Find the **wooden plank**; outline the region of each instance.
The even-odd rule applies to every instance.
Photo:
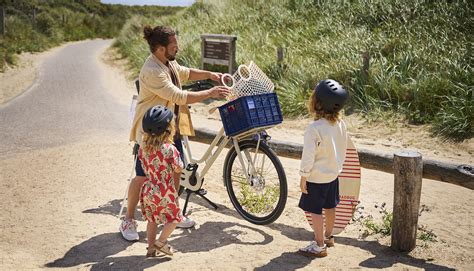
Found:
[[[443,162],[428,159],[423,161],[423,178],[426,178],[462,186],[474,190],[474,165],[466,165]],[[361,166],[368,169],[372,169],[394,174],[393,167],[393,154],[380,153],[362,149],[358,149],[359,158]],[[300,159],[303,145],[296,143],[271,139],[268,144],[279,156],[296,159]],[[218,132],[205,128],[195,128],[196,136],[188,138],[191,140],[209,144]]]

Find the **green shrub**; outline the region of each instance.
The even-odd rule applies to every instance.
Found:
[[[425,242],[437,242],[437,235],[432,231],[434,230],[428,230],[426,226],[419,226],[418,229],[417,239],[418,239]]]
[[[380,209],[380,211],[379,211],[382,215],[382,219],[381,223],[375,221],[371,215],[367,217],[362,219],[362,225],[366,227],[364,234],[364,235],[377,234],[381,234],[385,236],[391,235],[392,229],[393,214],[390,212],[385,208],[386,204],[382,203],[381,205],[375,205],[376,209]]]
[[[469,90],[465,87],[459,87],[457,92],[455,92],[453,96],[442,96],[441,108],[435,115],[432,126],[432,130],[434,134],[446,139],[454,141],[461,141],[466,138],[472,138],[474,129],[474,102],[473,93],[474,91],[472,87]]]
[[[36,21],[36,29],[41,33],[46,35],[50,37],[53,36],[54,31],[56,26],[56,22],[55,21],[51,15],[45,12],[42,12],[37,16]]]

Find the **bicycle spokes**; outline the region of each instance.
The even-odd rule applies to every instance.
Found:
[[[267,215],[273,211],[278,203],[280,192],[280,183],[278,173],[275,167],[270,163],[264,163],[268,159],[264,152],[259,152],[255,149],[246,149],[241,151],[241,154],[244,158],[244,169],[238,162],[232,170],[231,179],[232,177],[232,188],[238,201],[244,210],[254,215]]]

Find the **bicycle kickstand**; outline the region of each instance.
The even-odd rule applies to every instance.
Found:
[[[207,192],[205,189],[200,189],[196,191],[191,190],[189,189],[185,189],[186,193],[187,193],[185,202],[183,210],[183,216],[187,215],[186,214],[186,211],[190,196],[194,193],[195,194],[199,196],[210,204],[215,209],[219,208],[218,207],[218,206],[204,195],[208,193]]]

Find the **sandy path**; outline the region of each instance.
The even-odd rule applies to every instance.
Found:
[[[361,225],[352,225],[336,239],[336,247],[329,250],[329,257],[313,260],[293,253],[311,238],[311,232],[296,204],[298,198],[297,173],[299,161],[282,158],[289,183],[289,198],[283,215],[274,223],[268,226],[256,226],[240,218],[233,208],[221,183],[223,159],[217,161],[207,176],[205,185],[209,192],[208,197],[219,205],[219,210],[213,210],[201,199],[193,197],[189,209],[198,224],[194,230],[176,230],[170,242],[179,252],[172,258],[145,259],[145,222],[139,221],[141,241],[134,244],[124,241],[117,232],[119,203],[124,191],[131,164],[130,147],[127,143],[128,125],[128,103],[134,86],[122,77],[115,69],[100,63],[97,59],[109,43],[101,41],[89,41],[68,46],[47,58],[42,66],[60,67],[53,76],[41,72],[38,85],[6,105],[0,107],[2,139],[0,164],[1,172],[2,222],[0,234],[1,270],[44,269],[58,267],[99,270],[140,270],[148,268],[154,270],[313,270],[317,268],[419,268],[444,270],[451,268],[470,270],[474,268],[474,243],[472,217],[474,195],[472,190],[453,185],[424,179],[421,202],[430,209],[420,217],[420,222],[438,235],[438,242],[418,242],[419,246],[408,255],[393,253],[388,246],[388,239],[375,236],[359,239]],[[364,212],[376,215],[375,204],[386,202],[390,209],[393,196],[393,175],[364,169],[361,196]],[[59,99],[49,107],[42,98],[41,86],[59,84],[63,81],[70,86],[52,94]],[[78,80],[68,79],[60,73],[69,69],[86,71]],[[78,59],[85,59],[80,63],[72,62],[73,67],[62,62],[73,51]],[[39,110],[40,114],[33,114],[22,106],[29,104]],[[198,154],[203,152],[206,144],[192,143]],[[61,98],[73,102],[67,107],[58,106]],[[62,108],[68,113],[58,119],[57,110]],[[19,120],[32,118],[32,122],[22,126]],[[54,127],[51,119],[65,121]],[[106,127],[102,127],[103,120],[113,121]],[[90,56],[81,58],[80,52]],[[67,124],[77,118],[78,123]],[[18,129],[11,130],[12,122]]]
[[[189,209],[198,226],[190,230],[177,230],[170,241],[179,252],[172,260],[162,258],[147,260],[142,256],[145,250],[145,222],[140,221],[139,226],[142,241],[135,243],[124,242],[117,231],[119,200],[122,195],[130,162],[129,149],[122,141],[101,137],[66,146],[49,148],[19,155],[1,162],[2,169],[9,173],[5,176],[11,183],[2,187],[3,204],[7,212],[2,212],[3,226],[1,240],[2,265],[4,269],[18,269],[52,267],[90,268],[95,270],[114,269],[140,269],[148,267],[159,270],[182,270],[184,266],[194,269],[231,270],[244,269],[275,270],[312,269],[316,267],[336,268],[359,267],[379,268],[383,267],[444,269],[451,267],[469,270],[474,266],[472,257],[473,245],[472,228],[471,214],[473,197],[471,191],[457,186],[426,180],[423,187],[422,203],[431,209],[420,217],[420,224],[426,225],[438,235],[439,243],[427,243],[427,248],[419,247],[408,256],[396,254],[387,247],[387,239],[382,239],[379,243],[373,236],[359,241],[359,226],[352,225],[336,239],[337,245],[329,251],[330,257],[313,261],[293,253],[311,238],[311,233],[296,205],[298,196],[296,177],[298,161],[289,159],[282,159],[289,179],[289,197],[284,214],[273,224],[265,227],[253,225],[240,218],[234,210],[221,183],[221,162],[216,163],[207,179],[206,187],[209,191],[209,198],[220,206],[215,212],[201,199],[193,197]],[[374,213],[374,203],[386,202],[391,206],[392,190],[392,175],[363,169],[362,203],[367,213]],[[32,166],[25,169],[24,164],[27,159],[33,160]],[[202,152],[206,145],[193,143]],[[451,252],[440,255],[438,249],[445,249]],[[44,166],[56,162],[54,167]]]

